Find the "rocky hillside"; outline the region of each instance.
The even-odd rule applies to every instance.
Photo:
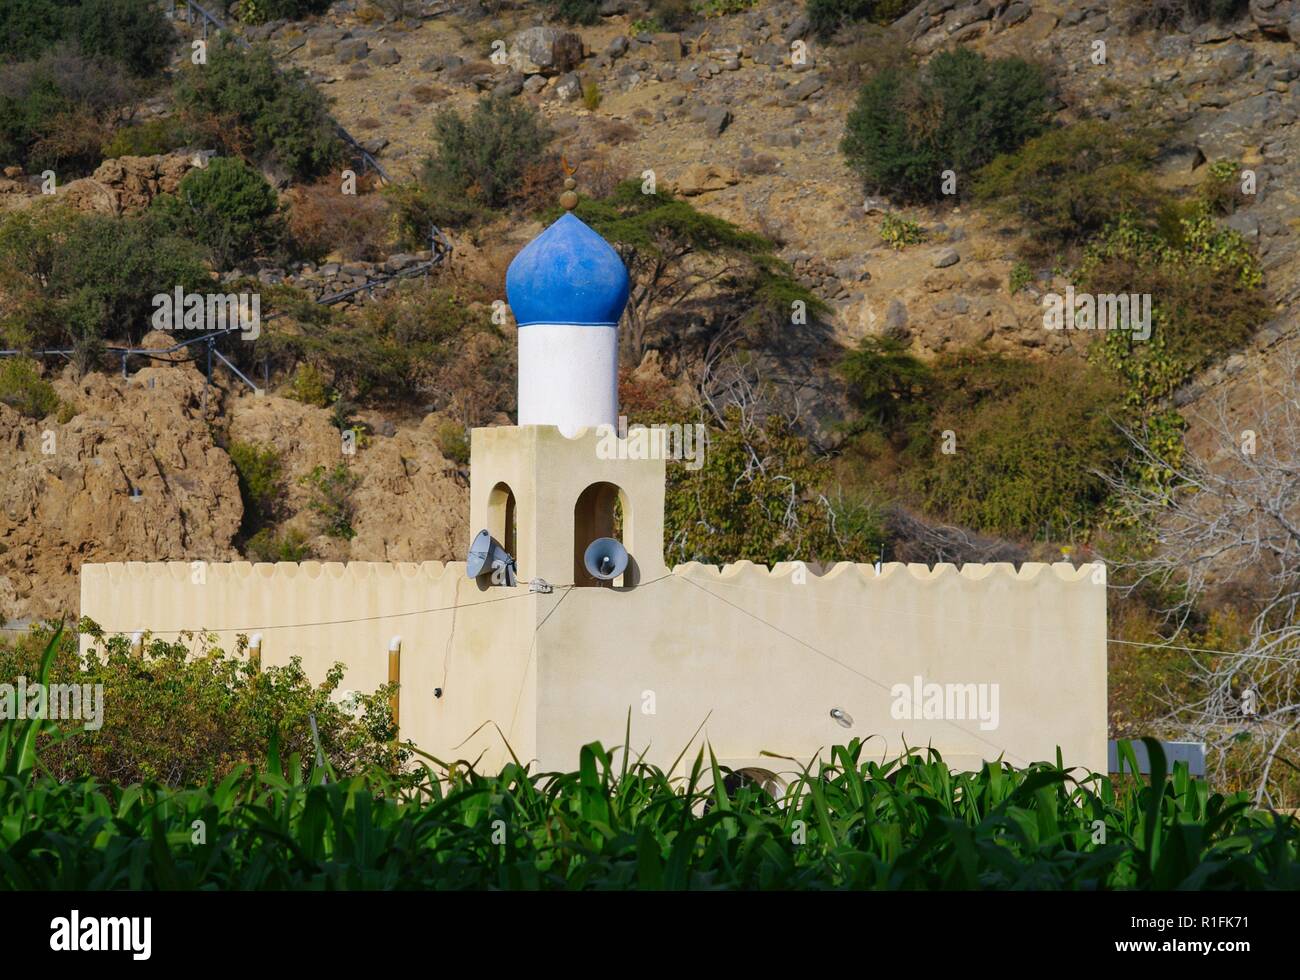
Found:
[[[267,41],[281,63],[301,67],[332,100],[331,111],[398,179],[415,175],[432,145],[434,115],[445,107],[468,108],[485,92],[536,105],[557,132],[582,190],[627,175],[651,176],[707,212],[768,235],[803,282],[831,304],[834,341],[846,347],[871,334],[901,338],[922,358],[977,344],[1031,358],[1075,356],[1078,335],[1042,330],[1041,293],[1066,287],[1049,269],[1015,293],[1008,287],[1017,259],[1014,228],[973,205],[914,208],[864,196],[838,147],[859,84],[863,52],[817,41],[800,4],[764,3],[744,14],[701,19],[683,33],[640,32],[646,11],[632,0],[607,0],[593,26],[555,25],[527,9],[484,16],[476,3],[396,24],[376,17],[366,4],[343,0],[318,19],[248,28],[250,38]],[[79,563],[98,560],[234,559],[242,512],[237,475],[226,450],[233,441],[273,446],[286,461],[286,509],[321,559],[450,559],[462,553],[467,501],[464,469],[441,454],[433,415],[361,413],[374,435],[354,463],[362,476],[351,540],[317,534],[301,478],[339,460],[338,435],[326,410],[272,394],[258,398],[222,383],[209,389],[194,365],[156,362],[121,375],[62,371],[55,388],[77,414],[55,431],[58,452],[41,452],[48,428],[0,405],[0,461],[9,476],[0,487],[0,616],[35,617],[75,611]],[[1296,330],[1295,299],[1300,293],[1297,79],[1300,74],[1300,2],[1251,0],[1248,14],[1231,23],[1134,31],[1104,0],[923,0],[879,40],[925,55],[954,45],[1041,61],[1056,84],[1057,121],[1138,113],[1167,134],[1158,158],[1158,180],[1170,187],[1194,186],[1214,160],[1233,159],[1257,174],[1257,194],[1225,220],[1257,246],[1275,316],[1252,343],[1182,391],[1180,405],[1270,367]],[[160,162],[107,161],[91,178],[66,184],[59,192],[83,210],[120,214],[172,190],[195,160],[185,154]],[[362,281],[377,267],[398,270],[421,255],[395,255],[368,266],[342,261],[262,271],[263,281],[308,285],[316,295]],[[918,222],[925,241],[896,249],[881,234],[887,215]],[[0,202],[23,207],[34,190],[18,171],[0,182]],[[483,261],[475,241],[456,241],[459,261]],[[517,246],[538,229],[523,223],[506,235]]]

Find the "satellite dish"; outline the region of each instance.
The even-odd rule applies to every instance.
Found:
[[[467,576],[472,579],[476,579],[485,574],[492,574],[494,584],[502,584],[513,587],[516,583],[516,560],[495,540],[487,529],[483,529],[476,536],[470,547],[467,558]]]
[[[615,579],[624,572],[629,562],[629,556],[626,550],[618,540],[608,537],[602,537],[593,541],[587,548],[584,555],[584,564],[587,572],[595,578],[604,581]]]

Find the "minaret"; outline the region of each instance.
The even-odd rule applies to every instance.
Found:
[[[518,326],[518,425],[553,425],[569,436],[582,426],[618,425],[618,324],[629,295],[629,275],[618,253],[598,234],[571,212],[578,200],[570,176],[560,200],[567,212],[518,253],[505,274],[507,297]]]

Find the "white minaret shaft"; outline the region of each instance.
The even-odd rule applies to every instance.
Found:
[[[554,425],[570,437],[582,426],[617,425],[618,407],[618,331],[610,327],[551,324],[533,324],[519,329],[518,425]]]

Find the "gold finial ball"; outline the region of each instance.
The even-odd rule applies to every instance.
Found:
[[[573,210],[576,206],[578,202],[578,195],[571,189],[566,189],[560,196],[560,202],[563,208],[567,210]]]

